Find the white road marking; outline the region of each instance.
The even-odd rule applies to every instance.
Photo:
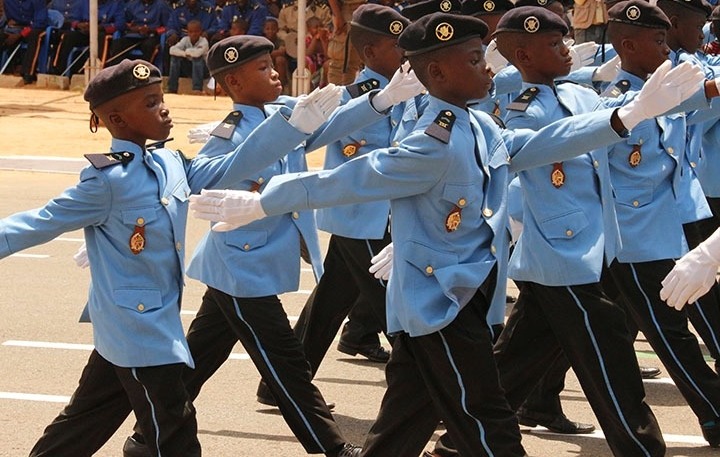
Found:
[[[690,444],[694,445],[707,446],[708,444],[706,440],[701,436],[672,434],[663,434],[664,440],[668,443]],[[554,433],[540,426],[531,428],[521,426],[521,430],[527,432],[539,435],[559,435],[561,434]],[[604,435],[601,430],[597,430],[592,433],[588,434],[571,435],[575,438],[588,437],[588,438],[605,439]]]
[[[15,253],[17,254],[13,254],[9,257],[26,258],[42,259],[51,257],[49,255],[31,254]]]
[[[22,393],[8,392],[0,392],[0,399],[20,400],[27,401],[45,402],[66,404],[70,401],[70,396],[51,395],[35,394]]]

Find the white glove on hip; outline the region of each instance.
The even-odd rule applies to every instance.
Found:
[[[334,110],[339,106],[342,94],[342,87],[333,84],[329,84],[321,89],[316,89],[309,94],[300,96],[288,121],[294,127],[299,131],[306,134],[312,133],[325,122],[326,122]]]
[[[615,78],[619,72],[621,68],[621,61],[619,55],[609,60],[601,65],[597,67],[593,74],[592,79],[593,81],[602,82],[612,82]]]
[[[393,243],[390,243],[378,253],[378,254],[371,258],[371,266],[369,267],[369,271],[375,278],[387,281],[392,270],[393,252]]]
[[[704,75],[700,68],[688,62],[684,62],[673,69],[670,60],[666,61],[660,65],[647,81],[640,92],[632,100],[617,111],[618,116],[626,128],[630,130],[644,120],[656,117],[675,107],[701,89],[701,84],[704,80]]]
[[[73,259],[78,267],[83,268],[87,268],[89,265],[89,261],[87,253],[86,245],[84,242],[73,257]]]
[[[382,112],[395,105],[405,101],[423,92],[424,87],[417,78],[413,70],[410,69],[410,62],[405,62],[395,73],[386,87],[379,91],[376,96],[372,98],[372,105],[378,112]]]
[[[210,122],[212,123],[203,124],[190,129],[188,132],[187,137],[190,143],[206,143],[210,138],[212,132],[221,122]]]
[[[193,212],[193,216],[197,218],[222,223],[213,226],[213,231],[228,231],[266,217],[261,205],[259,193],[239,190],[202,190],[201,195],[191,195],[190,200],[190,208]]]
[[[487,66],[493,75],[498,73],[508,65],[508,60],[501,55],[497,47],[497,43],[494,38],[488,45],[486,49],[485,55],[485,59]]]
[[[586,42],[576,45],[572,45],[569,51],[572,61],[570,72],[572,72],[589,65],[593,63],[597,50],[600,47],[594,42]]]
[[[693,303],[708,292],[715,283],[720,261],[720,230],[716,230],[710,237],[677,261],[675,266],[661,282],[663,286],[660,292],[660,298],[666,301],[668,305],[680,311],[688,303]]]

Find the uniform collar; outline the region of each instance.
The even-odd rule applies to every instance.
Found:
[[[469,114],[467,110],[461,108],[456,105],[446,102],[440,99],[430,95],[428,97],[428,105],[426,109],[427,112],[437,113],[444,110],[449,110],[455,115],[456,121],[469,122]]]
[[[138,156],[144,156],[144,148],[130,141],[112,138],[111,143],[111,152],[130,152]]]
[[[637,76],[626,71],[621,69],[612,83],[615,84],[620,81],[625,80],[630,81],[630,90],[639,90],[644,86],[645,80]]]
[[[244,120],[260,123],[267,117],[265,111],[253,106],[242,104],[237,103],[233,103],[233,110],[241,112]]]
[[[380,87],[381,88],[385,87],[389,82],[387,78],[372,70],[367,67],[360,71],[360,76],[355,81],[363,81],[369,79],[374,79],[378,80]]]

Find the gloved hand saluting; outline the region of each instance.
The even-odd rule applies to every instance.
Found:
[[[321,89],[316,89],[308,95],[301,95],[293,110],[292,114],[288,122],[299,131],[306,134],[312,133],[325,122],[339,105],[342,94],[342,87],[333,84],[329,84]]]
[[[416,76],[413,70],[410,69],[410,62],[405,62],[395,73],[386,87],[381,90],[372,99],[372,105],[378,112],[382,112],[397,104],[405,101],[421,93],[425,89]]]
[[[240,190],[202,190],[201,195],[190,195],[190,209],[196,218],[217,222],[212,228],[213,231],[229,231],[266,217],[261,205],[259,193]]]
[[[705,79],[702,71],[699,67],[688,62],[684,62],[674,68],[669,60],[667,60],[657,68],[644,85],[642,89],[630,102],[618,109],[617,113],[624,126],[629,130],[644,120],[656,117],[674,108],[702,88],[701,84]]]
[[[595,55],[599,46],[594,42],[586,42],[576,45],[571,45],[569,50],[572,61],[570,72],[572,72],[589,65],[594,61]]]
[[[660,296],[668,305],[680,310],[688,303],[693,303],[708,292],[715,283],[720,261],[720,230],[716,230],[710,237],[677,261],[675,266],[661,282],[663,286],[660,292]]]
[[[612,82],[615,78],[619,72],[621,68],[621,62],[619,54],[596,68],[594,72],[592,77],[592,81],[603,82]]]
[[[390,243],[377,254],[371,258],[371,265],[368,272],[372,273],[375,278],[387,281],[392,270],[393,252],[393,243]]]
[[[497,47],[496,39],[493,39],[488,45],[485,52],[485,59],[487,66],[492,74],[493,75],[498,73],[508,65],[508,60],[501,55]]]

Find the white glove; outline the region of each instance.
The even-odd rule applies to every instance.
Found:
[[[372,105],[378,112],[382,112],[397,104],[405,101],[423,92],[424,87],[417,78],[413,70],[410,69],[410,62],[405,62],[395,73],[386,87],[379,91],[372,99]]]
[[[656,117],[674,108],[700,89],[701,82],[705,80],[703,73],[699,67],[688,62],[684,62],[674,68],[669,60],[662,63],[645,83],[642,89],[630,102],[618,109],[617,113],[624,126],[629,130],[644,120]]]
[[[487,66],[493,75],[497,74],[508,65],[508,60],[501,55],[497,47],[496,39],[493,39],[488,45],[485,54],[485,59]]]
[[[227,231],[266,217],[261,205],[259,193],[239,190],[202,190],[201,195],[191,195],[190,200],[190,208],[193,212],[193,216],[200,219],[223,223],[213,226],[213,231]]]
[[[393,250],[393,243],[390,243],[378,253],[378,254],[371,258],[371,266],[369,267],[369,271],[375,278],[387,281],[392,270]]]
[[[73,257],[73,259],[78,267],[83,268],[87,268],[89,265],[89,261],[87,253],[86,245],[84,242]]]
[[[342,95],[342,87],[333,84],[329,84],[321,89],[316,89],[308,95],[300,96],[288,121],[294,127],[299,131],[306,134],[312,133],[325,122],[326,122],[334,110],[339,106]]]
[[[670,306],[680,310],[688,303],[693,303],[708,292],[715,283],[720,261],[720,230],[716,230],[710,237],[677,261],[675,266],[661,282],[663,286],[660,292],[660,298],[666,301]]]
[[[570,72],[572,72],[589,65],[593,62],[599,45],[594,42],[587,42],[576,45],[572,45],[569,50],[572,61]]]
[[[210,123],[204,124],[191,128],[188,132],[187,136],[189,143],[206,143],[210,138],[211,132],[221,123],[216,121]]]
[[[619,72],[621,68],[621,63],[620,56],[618,55],[611,59],[596,68],[594,72],[592,77],[592,81],[603,82],[612,82],[615,78]]]

